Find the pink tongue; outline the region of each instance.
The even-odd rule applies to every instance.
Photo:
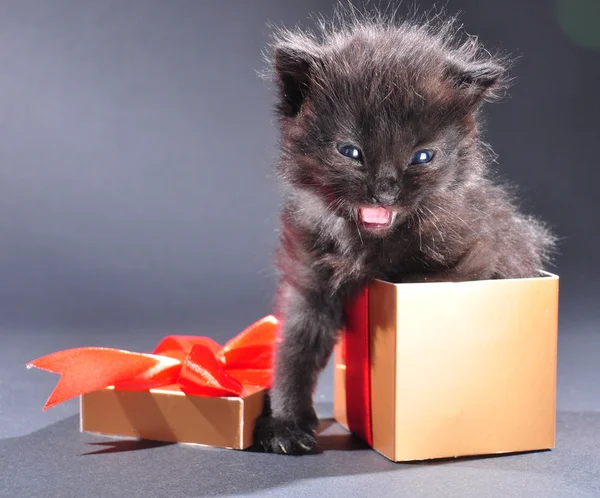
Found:
[[[390,211],[385,208],[381,207],[377,207],[373,208],[360,208],[360,217],[362,221],[366,223],[379,224],[388,224],[390,221],[391,215]]]

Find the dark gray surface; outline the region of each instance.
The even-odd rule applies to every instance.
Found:
[[[477,497],[486,496],[511,497],[600,497],[600,379],[598,375],[598,354],[600,350],[600,337],[594,325],[573,320],[560,341],[557,446],[553,451],[518,455],[414,464],[398,464],[390,462],[350,436],[331,420],[332,378],[331,368],[325,372],[317,394],[319,414],[323,417],[320,444],[324,450],[323,454],[298,458],[180,445],[160,445],[88,435],[79,433],[77,401],[70,401],[42,414],[41,408],[57,377],[44,372],[24,370],[25,362],[42,353],[80,343],[72,331],[12,331],[9,347],[0,352],[2,395],[0,399],[0,496],[13,497],[51,496],[128,496],[132,497],[175,496],[216,496],[253,494],[257,496],[335,496]],[[88,331],[85,343],[150,350],[160,333],[129,332],[125,335],[109,335]],[[211,326],[216,336],[230,335],[236,323]]]
[[[499,156],[499,172],[522,187],[525,207],[548,220],[563,239],[556,270],[561,275],[561,317],[559,350],[558,447],[554,452],[409,465],[392,464],[331,425],[321,439],[325,454],[298,459],[172,445],[153,447],[78,434],[75,400],[42,413],[41,407],[57,379],[52,374],[24,369],[26,361],[58,349],[97,344],[148,352],[165,333],[207,334],[222,342],[270,310],[274,283],[271,257],[276,238],[277,192],[271,173],[276,155],[270,88],[256,77],[266,39],[266,22],[302,24],[310,12],[330,13],[333,1],[218,0],[2,0],[0,10],[0,496],[199,496],[253,493],[259,496],[493,496],[554,497],[600,496],[600,326],[597,216],[600,208],[597,142],[600,135],[600,58],[593,0],[504,1],[448,0],[447,11],[462,10],[466,28],[487,43],[522,57],[514,71],[517,83],[504,103],[488,107],[488,139]],[[331,370],[326,371],[316,397],[323,417],[331,415]]]

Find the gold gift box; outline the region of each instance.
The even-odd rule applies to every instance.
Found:
[[[182,443],[191,443],[216,447],[236,449],[244,449],[251,446],[254,426],[263,409],[264,389],[255,389],[241,397],[211,397],[187,395],[176,386],[166,386],[161,388],[139,391],[115,389],[111,387],[87,394],[81,395],[80,426],[82,431],[104,435],[128,437],[159,441]]]
[[[375,280],[369,286],[369,352],[373,448],[393,461],[408,461],[552,449],[555,444],[556,385],[559,277],[544,271],[538,278],[446,283],[394,284]],[[335,350],[335,377],[334,416],[347,429],[345,370],[341,344]]]

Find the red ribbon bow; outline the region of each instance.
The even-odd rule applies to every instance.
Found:
[[[274,316],[269,315],[251,325],[228,342],[222,347],[210,338],[193,336],[166,336],[150,354],[100,347],[85,347],[59,351],[29,362],[27,368],[33,367],[60,374],[61,378],[44,406],[44,410],[77,396],[112,386],[119,389],[144,390],[176,384],[186,394],[206,396],[242,396],[259,388],[270,388],[272,381],[274,351],[280,322]]]

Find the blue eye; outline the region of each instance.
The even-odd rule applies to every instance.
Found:
[[[413,156],[410,163],[412,165],[416,165],[423,164],[427,163],[431,161],[434,155],[435,154],[431,151],[427,150],[420,150],[422,151],[417,151]]]
[[[357,161],[362,161],[362,151],[358,148],[354,146],[350,145],[338,144],[337,148],[340,154]]]

